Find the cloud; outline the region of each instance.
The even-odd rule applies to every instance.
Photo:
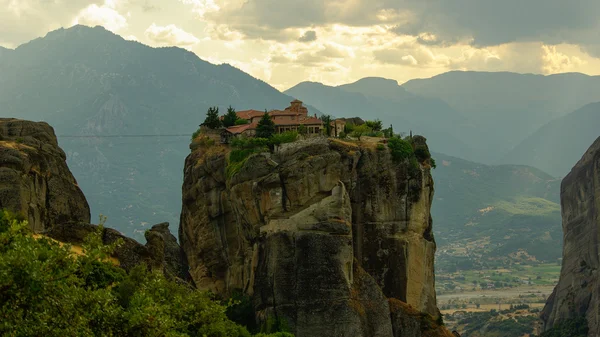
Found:
[[[585,47],[596,43],[600,32],[600,21],[596,18],[600,10],[600,0],[578,0],[574,1],[554,0],[466,0],[456,1],[434,0],[333,0],[329,1],[315,0],[298,1],[292,0],[179,0],[194,4],[195,8],[210,8],[204,11],[204,19],[216,24],[223,24],[251,39],[282,40],[277,33],[290,29],[306,30],[310,27],[325,27],[335,25],[344,25],[352,27],[366,27],[384,24],[394,34],[419,37],[418,42],[425,45],[452,45],[466,43],[481,48],[512,43],[540,42],[548,45],[565,44],[577,44]],[[594,47],[585,50],[596,51]]]
[[[127,19],[114,8],[115,5],[113,1],[107,0],[104,5],[100,6],[93,4],[80,11],[73,21],[73,24],[81,24],[89,26],[94,26],[99,25],[113,32],[118,32],[127,26]]]
[[[316,31],[312,30],[307,30],[309,31],[304,32],[302,36],[297,40],[300,42],[311,42],[317,40],[317,36]]]
[[[159,26],[152,22],[152,25],[147,28],[145,32],[145,36],[150,40],[155,43],[159,45],[168,46],[173,46],[188,47],[195,44],[201,41],[193,35],[183,30],[172,24],[165,26]]]
[[[104,0],[56,0],[52,1],[42,0],[0,0],[0,41],[13,46],[17,45],[37,37],[45,35],[48,31],[70,25],[74,16],[84,8],[93,4],[102,5]]]

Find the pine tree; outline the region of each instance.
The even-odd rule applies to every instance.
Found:
[[[266,110],[263,116],[258,123],[256,133],[256,137],[261,138],[270,138],[275,132],[275,124]]]
[[[226,113],[223,118],[223,126],[225,127],[229,127],[235,125],[236,125],[236,121],[238,120],[238,117],[235,110],[230,105]]]
[[[322,121],[324,125],[325,132],[327,136],[331,136],[331,127],[332,117],[329,115],[323,115],[321,118]]]
[[[205,121],[201,124],[211,129],[216,129],[222,126],[222,122],[219,118],[219,111],[218,107],[210,107],[207,112]]]

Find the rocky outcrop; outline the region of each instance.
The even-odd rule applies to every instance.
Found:
[[[171,279],[177,279],[187,281],[191,281],[186,260],[184,255],[175,238],[170,232],[168,223],[163,223],[155,225],[145,233],[147,244],[143,245],[132,239],[124,236],[119,232],[110,228],[103,228],[102,235],[102,240],[104,244],[112,244],[118,240],[122,240],[122,244],[117,247],[113,254],[113,256],[126,271],[138,265],[144,263],[149,267],[156,270],[162,270],[167,277]],[[43,232],[44,235],[61,242],[69,243],[75,245],[81,245],[87,236],[98,229],[98,225],[78,223],[78,224],[71,223],[58,225],[52,227]]]
[[[45,122],[34,122],[15,119],[0,118],[0,209],[6,209],[13,212],[22,214],[28,221],[31,228],[34,232],[40,232],[54,224],[90,222],[90,209],[86,200],[75,179],[67,166],[65,153],[59,147],[53,128]]]
[[[412,332],[440,336],[451,335],[443,328],[422,323],[425,316],[435,322],[439,316],[435,295],[433,265],[435,247],[429,210],[433,195],[433,185],[428,162],[405,161],[395,164],[388,150],[375,148],[375,144],[362,146],[323,138],[315,138],[279,146],[273,153],[254,154],[240,164],[228,164],[228,147],[217,145],[196,148],[187,158],[184,171],[183,204],[179,234],[181,244],[188,258],[191,274],[197,286],[226,296],[240,290],[252,297],[258,321],[264,324],[283,322],[297,337],[340,336],[413,336],[406,331],[405,324],[409,325]],[[388,301],[391,297],[424,316],[412,316],[412,321],[404,316],[402,308],[392,312]],[[425,147],[424,138],[415,137],[415,143]]]
[[[562,267],[559,282],[547,302],[541,316],[544,323],[544,330],[548,330],[564,321],[582,316],[587,318],[589,329],[589,336],[600,336],[600,279],[599,275],[600,261],[599,249],[600,241],[599,231],[600,227],[600,138],[598,138],[562,182],[561,189],[561,198],[564,239]]]
[[[34,233],[40,233],[62,242],[80,245],[88,234],[96,230],[97,226],[90,224],[90,210],[87,202],[75,179],[67,166],[65,154],[58,144],[53,128],[45,122],[34,122],[15,119],[0,118],[0,209],[4,209],[20,214],[27,220]],[[185,257],[175,237],[169,232],[168,223],[154,225],[145,235],[148,244],[144,245],[124,236],[114,229],[107,228],[103,229],[103,240],[107,245],[121,239],[124,243],[115,251],[114,256],[123,268],[128,269],[143,262],[153,268],[163,270],[168,277],[191,281]]]

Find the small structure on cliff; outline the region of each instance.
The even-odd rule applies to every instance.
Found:
[[[309,116],[307,108],[303,106],[303,102],[297,99],[291,102],[291,105],[283,110],[273,110],[269,112],[263,112],[256,110],[247,110],[235,112],[239,119],[248,121],[248,124],[236,125],[223,129],[221,138],[222,142],[227,143],[231,138],[240,136],[253,137],[255,136],[258,123],[265,113],[269,115],[275,124],[275,133],[281,133],[293,131],[298,132],[300,127],[305,126],[307,135],[313,135],[322,134],[324,128],[323,121],[316,116]]]

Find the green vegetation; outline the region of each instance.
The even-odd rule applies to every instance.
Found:
[[[203,125],[211,129],[217,129],[221,127],[222,123],[219,117],[219,111],[218,107],[210,107],[207,112],[205,120],[202,124]]]
[[[372,132],[372,129],[367,126],[366,124],[362,124],[362,125],[352,127],[351,136],[358,139],[358,141],[360,141],[362,136],[367,134],[368,133]]]
[[[398,162],[409,158],[414,154],[413,149],[411,144],[407,141],[397,137],[393,137],[388,140],[388,146],[391,152],[393,160]]]
[[[275,124],[272,119],[270,115],[266,112],[266,109],[264,114],[258,123],[256,133],[256,137],[263,138],[270,138],[274,133],[275,135]]]
[[[297,128],[299,134],[304,136],[305,135],[306,135],[308,131],[306,126],[303,124],[302,124],[298,126],[298,130]]]
[[[139,265],[127,273],[107,260],[110,254],[121,242],[106,246],[102,244],[102,226],[85,239],[82,256],[71,252],[70,245],[64,245],[45,237],[34,238],[25,222],[21,222],[6,212],[0,212],[0,318],[0,334],[16,336],[220,336],[245,337],[250,335],[247,329],[229,320],[226,315],[228,308],[217,301],[207,293],[196,291],[187,285],[168,281],[161,272],[153,272],[143,265]],[[289,334],[276,334],[271,336],[289,336]]]
[[[385,150],[385,146],[383,144],[379,143],[378,143],[376,147],[377,150],[379,151],[383,151]]]
[[[201,132],[201,128],[198,128],[192,135],[191,140],[193,141]]]
[[[290,132],[286,132],[272,135],[270,139],[269,140],[269,144],[273,145],[278,146],[285,143],[290,143],[296,141],[298,137],[298,132],[292,131],[288,131]]]
[[[365,122],[365,125],[370,128],[373,132],[377,132],[382,131],[383,126],[382,125],[382,121],[378,119],[374,120]]]
[[[347,136],[346,132],[343,131],[339,133],[338,138],[342,139],[346,139],[347,137]]]
[[[588,334],[588,323],[586,317],[578,317],[562,322],[550,330],[543,333],[538,337],[586,337]]]
[[[383,130],[384,136],[386,138],[390,138],[394,137],[394,135],[393,126],[390,124],[389,128]]]
[[[227,110],[227,112],[223,117],[222,123],[224,127],[230,127],[237,124],[238,117],[235,110],[230,105]]]
[[[241,125],[248,124],[249,122],[248,120],[240,118],[238,118],[237,120],[236,118],[235,125]]]
[[[325,128],[324,131],[327,136],[331,136],[331,123],[333,120],[331,116],[332,115],[330,115],[325,114],[321,116],[321,119]]]

